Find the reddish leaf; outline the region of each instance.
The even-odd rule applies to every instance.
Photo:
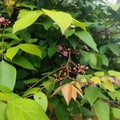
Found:
[[[59,92],[61,91],[61,89],[65,86],[63,85],[59,87],[53,92],[52,96],[53,96]]]
[[[72,98],[76,101],[77,94],[76,90],[74,86],[72,86]]]
[[[66,84],[66,85],[62,87],[62,93],[67,104],[68,105],[72,97],[72,86],[68,84]]]

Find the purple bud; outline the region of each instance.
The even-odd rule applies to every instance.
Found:
[[[64,48],[60,45],[59,44],[57,48],[58,50],[59,51],[60,51]]]
[[[66,57],[67,55],[68,57],[68,52],[67,51],[63,51],[62,54],[62,55]]]
[[[5,18],[4,17],[0,17],[0,22],[5,22]]]

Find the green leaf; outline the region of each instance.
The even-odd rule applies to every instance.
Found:
[[[69,38],[71,39],[68,39],[72,47],[75,49],[79,43],[79,41],[74,38]]]
[[[116,100],[120,101],[120,91],[112,91],[114,92],[111,91],[107,93],[109,94],[109,96],[114,100]]]
[[[110,76],[115,76],[116,78],[120,78],[120,72],[112,70],[109,70],[108,73]]]
[[[54,80],[55,78],[51,76],[49,76],[48,79],[49,80],[44,82],[40,85],[43,86],[44,86],[47,91],[48,89],[48,92],[52,92],[54,90],[55,84]]]
[[[35,87],[30,89],[29,89],[23,94],[23,98],[24,97],[34,94],[40,90],[40,88],[39,87]]]
[[[13,26],[13,33],[17,32],[18,31],[26,28],[35,22],[38,18],[43,12],[40,10],[33,11],[21,10],[18,16],[18,21],[17,19]]]
[[[6,110],[5,112],[6,108],[6,104],[2,102],[0,102],[0,120],[7,120],[6,117],[6,112],[5,114]]]
[[[75,19],[71,19],[73,20],[72,23],[76,26],[78,26],[85,31],[86,31],[86,27],[85,24],[84,24],[81,22]]]
[[[102,63],[103,63],[102,58],[103,57],[99,54],[96,54],[97,62],[96,69],[101,69]]]
[[[11,93],[12,92],[10,88],[9,90],[9,88],[4,86],[0,86],[0,91],[3,93]]]
[[[56,53],[57,48],[55,47],[51,47],[49,48],[48,49],[48,56],[51,57]]]
[[[92,117],[92,111],[89,111],[91,110],[85,107],[81,106],[79,108],[80,113],[84,116],[88,117]]]
[[[85,95],[91,106],[92,106],[95,101],[96,101],[100,94],[100,90],[96,87],[87,87],[85,90]]]
[[[120,119],[120,109],[116,108],[112,108],[112,111],[114,118]]]
[[[66,37],[67,38],[72,35],[75,31],[75,29],[67,29],[64,34]]]
[[[1,34],[0,35],[1,38],[3,36],[9,39],[11,38],[12,39],[19,41],[21,39],[14,34],[3,34],[5,35]]]
[[[0,100],[2,101],[6,101],[6,102],[10,100],[20,98],[20,96],[11,92],[12,93],[1,93],[0,91]]]
[[[97,64],[97,57],[95,53],[89,53],[89,63],[92,68],[96,68]],[[87,55],[87,57],[88,57],[88,56]]]
[[[110,120],[110,109],[109,105],[105,102],[101,100],[99,100],[95,103],[94,107],[96,115],[98,119],[99,120]]]
[[[75,32],[75,35],[80,38],[83,42],[89,46],[89,47],[98,52],[98,50],[96,46],[97,46],[92,37],[89,33],[84,31],[79,31],[81,32]]]
[[[40,79],[38,78],[30,78],[32,79],[28,79],[23,81],[25,83],[23,84],[27,84],[25,85],[35,83]]]
[[[12,47],[7,49],[6,54],[5,54],[7,58],[9,58],[12,62],[13,57],[16,55],[19,49],[19,46],[15,46],[17,47]]]
[[[11,65],[4,61],[1,61],[0,64],[0,85],[6,86],[7,87],[11,89],[12,90],[13,90],[16,82],[16,71],[15,67]]]
[[[40,119],[45,120],[49,120],[44,111],[39,104],[32,100],[23,98],[19,98],[21,99],[16,99],[8,101],[7,105],[6,110],[7,119],[10,120],[42,120]]]
[[[33,70],[35,70],[36,72],[36,70],[32,64],[32,63],[29,62],[25,57],[19,56],[15,56],[13,59],[12,63],[13,61],[13,63],[18,65],[26,69]]]
[[[99,76],[100,77],[104,76],[104,72],[102,71],[97,72],[93,73],[96,75],[94,76]]]
[[[42,11],[43,11],[45,15],[47,15],[56,23],[57,23],[60,28],[62,33],[64,34],[65,30],[70,26],[72,22],[72,18],[71,15],[65,12],[56,11],[54,10],[50,10],[42,9]]]
[[[108,66],[109,65],[109,61],[107,56],[103,54],[102,57],[102,61],[104,65]]]
[[[120,51],[119,53],[120,49],[119,46],[116,44],[112,45],[114,44],[108,44],[108,48],[112,51],[110,52],[114,52],[112,53],[118,56],[120,55]]]
[[[37,56],[41,58],[41,51],[38,46],[33,44],[29,44],[25,43],[26,44],[21,44],[19,45],[21,50],[25,51],[26,52]]]
[[[68,112],[66,111],[66,107],[59,103],[59,107],[58,105],[55,109],[55,113],[57,118],[57,120],[70,120],[70,118]]]
[[[34,94],[34,100],[39,104],[40,104],[44,111],[46,111],[47,110],[48,102],[46,95],[42,92],[38,92]]]

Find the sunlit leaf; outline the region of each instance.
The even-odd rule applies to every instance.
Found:
[[[11,89],[12,90],[13,90],[16,82],[16,68],[13,66],[4,61],[1,61],[0,64],[0,85],[5,86]]]
[[[7,87],[3,86],[0,85],[0,91],[3,93],[11,93],[13,91]]]
[[[99,120],[110,120],[110,107],[109,106],[106,102],[99,100],[95,103],[94,107],[96,115],[98,119]]]
[[[86,31],[86,27],[85,24],[75,19],[71,19],[73,20],[72,23],[76,26],[78,26],[85,31]]]
[[[32,100],[23,98],[19,98],[21,99],[15,99],[8,101],[7,105],[6,110],[7,119],[10,120],[42,120],[40,119],[45,120],[49,120],[47,116],[42,108],[39,104]]]
[[[120,72],[112,70],[109,70],[108,73],[110,76],[115,76],[116,78],[120,78]]]
[[[120,119],[120,109],[116,108],[112,108],[112,112],[114,117],[118,119]]]
[[[46,95],[42,92],[38,92],[34,94],[34,100],[39,104],[40,104],[44,111],[46,111],[47,110],[48,102]]]
[[[0,102],[0,120],[7,120],[6,117],[6,110],[5,112],[6,108],[6,103],[2,102]]]
[[[67,104],[68,105],[72,97],[72,89],[71,85],[67,84],[66,85],[62,87],[62,93]]]
[[[12,47],[7,49],[6,54],[5,54],[7,58],[9,58],[12,62],[13,57],[16,55],[19,49],[19,46],[15,46],[17,47]]]
[[[104,76],[104,72],[102,71],[98,72],[93,73],[95,74],[95,75],[100,77]]]
[[[35,87],[30,89],[29,89],[23,94],[23,98],[24,97],[35,94],[36,93],[41,89],[39,87]]]
[[[99,77],[93,77],[90,79],[93,83],[97,84],[101,84],[101,81]]]
[[[101,82],[103,87],[111,91],[114,91],[114,87],[112,82],[106,77],[103,77],[101,78],[102,82]]]
[[[65,30],[70,26],[72,22],[72,18],[70,14],[63,12],[52,10],[50,10],[42,9],[45,15],[47,15],[56,23],[57,23],[60,28],[62,33],[64,34]]]
[[[18,31],[26,28],[35,22],[42,13],[42,11],[40,10],[33,11],[21,10],[18,16],[18,21],[17,19],[13,26],[13,33],[17,32]]]

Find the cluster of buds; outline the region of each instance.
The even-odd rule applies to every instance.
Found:
[[[6,26],[10,24],[11,23],[8,18],[7,20],[6,18],[1,16],[0,19],[0,28],[2,26]]]
[[[71,50],[71,48],[67,48],[63,46],[59,45],[58,44],[57,50],[59,53],[65,57],[70,56],[68,55],[72,52],[74,54],[78,55],[79,54],[79,50]]]
[[[62,64],[61,67],[62,68],[58,71],[59,72],[54,74],[55,80],[55,81],[59,81],[64,80],[67,78],[69,78],[73,80],[75,80],[73,76],[77,74],[82,74],[80,73],[84,74],[88,68],[88,67],[78,64],[74,66],[73,66],[66,64]]]
[[[88,68],[88,67],[78,64],[72,69],[74,70],[70,71],[75,74],[85,73]]]
[[[67,57],[68,56],[71,49],[70,48],[66,48],[60,45],[58,45],[57,50],[59,53],[65,57]]]

